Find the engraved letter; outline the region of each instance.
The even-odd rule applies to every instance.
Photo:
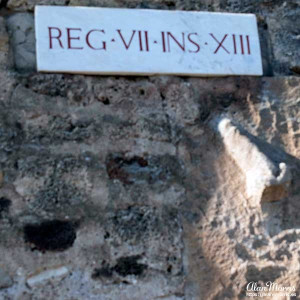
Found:
[[[49,33],[49,48],[51,49],[53,48],[52,39],[57,39],[61,48],[63,48],[63,45],[60,39],[62,34],[60,29],[56,27],[48,27]],[[58,33],[58,35],[56,36],[52,36],[52,30],[56,30]]]

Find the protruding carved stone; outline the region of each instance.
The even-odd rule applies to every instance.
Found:
[[[227,151],[244,173],[246,178],[246,191],[249,198],[256,204],[264,202],[278,201],[287,195],[288,187],[291,180],[291,174],[288,166],[284,162],[276,163],[264,153],[260,149],[248,136],[244,134],[235,126],[231,122],[228,118],[222,118],[218,123],[218,130],[222,137]]]

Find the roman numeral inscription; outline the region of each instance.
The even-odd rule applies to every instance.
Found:
[[[228,34],[225,34],[221,42],[218,41],[212,33],[210,34],[212,37],[216,42],[217,42],[218,46],[214,52],[215,55],[219,50],[222,47],[223,50],[226,51],[227,54],[230,54],[229,50],[226,48],[225,47],[223,44],[228,36]],[[233,48],[233,52],[234,54],[238,54],[238,47],[236,41],[236,34],[232,34]],[[244,47],[244,39],[243,35],[239,35],[240,43],[240,54],[244,55],[245,54]],[[251,54],[250,47],[250,40],[249,35],[246,36],[247,46],[247,54],[249,55]]]
[[[260,48],[255,15],[248,14],[219,14],[203,12],[174,12],[166,11],[68,7],[37,6],[35,14],[38,71],[79,73],[88,74],[131,74],[144,75],[159,74],[174,74],[200,76],[225,75],[262,75],[262,70]]]
[[[66,30],[66,38],[67,44],[64,46],[68,49],[77,49],[82,50],[84,49],[84,45],[94,50],[106,50],[107,41],[100,37],[99,41],[102,47],[96,47],[91,44],[90,39],[90,35],[97,32],[101,32],[105,35],[105,30],[93,29],[87,32],[81,47],[76,47],[70,42],[73,40],[80,40],[81,36],[71,36],[71,31],[77,31],[81,32],[82,28],[66,28],[62,29],[55,27],[48,27],[49,31],[49,49],[55,49],[54,42],[56,40],[56,45],[64,50],[63,41],[63,31]],[[197,53],[200,51],[200,43],[196,41],[197,33],[186,33],[182,32],[177,38],[172,32],[165,32],[161,31],[161,40],[162,52],[171,52],[173,50],[181,49],[182,52]],[[134,38],[138,40],[135,51],[139,51],[141,52],[145,51],[150,52],[149,43],[148,31],[134,30],[130,31],[128,40],[123,36],[122,30],[119,29],[115,31],[118,33],[121,43],[121,49],[124,45],[124,50],[129,50],[132,44]],[[228,35],[226,33],[220,42],[211,32],[210,36],[215,40],[218,45],[213,53],[216,54],[221,48],[228,54],[230,54],[229,50],[223,45]],[[232,50],[234,54],[238,54],[238,47],[236,41],[236,34],[232,34],[233,46]],[[244,46],[244,39],[243,35],[239,35],[240,44],[240,54],[245,55]],[[250,38],[247,34],[246,39],[247,54],[251,55],[250,46]],[[114,38],[111,42],[115,42]]]

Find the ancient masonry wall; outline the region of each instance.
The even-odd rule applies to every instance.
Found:
[[[151,0],[110,0],[1,0],[0,5],[0,300],[59,299],[142,300],[245,299],[247,283],[271,281],[284,286],[293,286],[300,294],[300,112],[300,4],[298,0],[223,0]],[[170,76],[138,77],[40,74],[35,71],[34,10],[35,4],[141,8],[241,12],[257,14],[264,66],[264,77],[193,78]]]

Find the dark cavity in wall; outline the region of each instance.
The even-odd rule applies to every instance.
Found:
[[[51,221],[46,221],[39,224],[29,224],[25,225],[24,230],[24,237],[25,241],[33,245],[33,250],[46,251],[63,251],[71,247],[75,241],[76,237],[75,225],[71,222],[56,220]]]
[[[300,74],[300,66],[294,66],[290,68],[292,72],[297,73],[295,74]]]
[[[2,213],[7,213],[9,210],[10,205],[11,207],[11,200],[7,199],[3,197],[1,197],[0,200],[0,217]]]
[[[0,0],[0,9],[3,8],[5,8],[7,6],[8,0]]]
[[[93,273],[92,276],[93,279],[104,278],[109,278],[113,277],[114,272],[123,277],[125,277],[129,275],[140,276],[142,275],[147,268],[147,265],[139,263],[137,261],[141,259],[141,255],[136,255],[132,256],[120,257],[115,265],[116,266],[111,267],[107,264],[105,262],[101,268],[96,268]]]
[[[145,270],[147,269],[147,265],[138,263],[137,261],[141,258],[141,257],[137,255],[135,256],[122,257],[117,260],[117,264],[115,265],[114,269],[119,275],[124,276],[130,275],[134,275],[138,276],[143,274],[144,270]]]
[[[136,156],[130,159],[127,159],[123,157],[119,156],[110,156],[107,158],[106,167],[107,173],[110,179],[117,179],[121,181],[122,183],[127,184],[132,184],[134,181],[130,173],[135,173],[135,168],[137,172],[140,168],[144,168],[149,165],[148,164],[147,160],[141,157]]]
[[[96,268],[93,273],[92,276],[93,279],[96,279],[104,277],[107,278],[111,278],[113,275],[113,269],[111,268],[107,265],[106,265],[101,268]]]
[[[125,185],[138,184],[163,185],[167,182],[181,181],[184,175],[184,173],[181,164],[175,156],[166,155],[160,156],[148,156],[147,159],[139,156],[135,156],[131,158],[126,158],[123,154],[117,153],[108,154],[106,161],[106,170],[110,179],[117,179]]]

